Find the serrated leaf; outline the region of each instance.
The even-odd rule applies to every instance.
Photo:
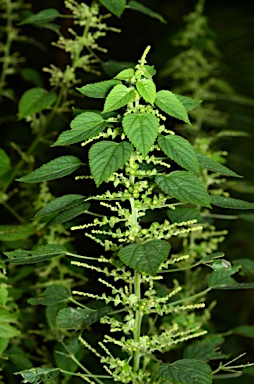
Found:
[[[0,147],[0,176],[5,173],[10,169],[10,159],[6,152],[2,149]]]
[[[14,241],[27,238],[35,233],[36,229],[30,224],[24,224],[20,225],[0,225],[0,241]]]
[[[113,80],[107,80],[91,84],[88,84],[77,89],[80,93],[88,97],[97,98],[105,98],[109,92],[115,85],[120,84],[121,84],[121,81],[112,79]]]
[[[158,107],[164,112],[171,116],[190,124],[190,122],[185,108],[181,102],[178,99],[171,91],[163,90],[158,92],[157,91],[155,102],[156,106]]]
[[[13,373],[16,375],[20,375],[25,379],[21,382],[24,383],[29,383],[38,384],[43,383],[48,384],[52,382],[56,378],[60,371],[60,369],[58,368],[31,368],[31,369]]]
[[[176,207],[174,210],[172,209],[167,210],[167,215],[172,223],[175,223],[186,222],[186,221],[195,219],[200,223],[204,222],[200,214],[200,210],[196,209],[197,208],[181,207]]]
[[[216,287],[223,286],[225,287],[229,285],[235,284],[237,283],[231,276],[236,273],[239,269],[239,266],[233,266],[232,269],[229,269],[215,270],[211,273],[208,279],[208,286],[213,288]]]
[[[114,78],[118,80],[123,80],[128,81],[134,76],[135,72],[133,68],[127,68],[123,70],[117,74]]]
[[[147,155],[153,144],[158,134],[159,126],[159,119],[155,116],[149,113],[145,113],[140,115],[136,113],[132,113],[124,117],[122,122],[124,131],[131,142],[135,146],[137,150],[139,150],[144,157]]]
[[[193,109],[197,106],[203,101],[199,100],[196,100],[189,97],[184,96],[180,95],[174,93],[174,94],[177,98],[182,104],[186,110],[187,112]]]
[[[129,1],[128,6],[128,8],[130,8],[134,10],[142,13],[158,20],[162,23],[167,23],[167,22],[159,13],[155,12],[149,8],[138,2],[134,1]]]
[[[170,250],[170,245],[167,241],[161,240],[153,240],[143,244],[132,244],[125,247],[120,250],[118,254],[122,262],[128,266],[140,272],[144,272],[151,275],[155,275],[160,265],[166,258]]]
[[[238,335],[243,336],[250,338],[254,338],[254,326],[250,325],[240,325],[242,326],[235,327],[233,330],[234,333]]]
[[[224,342],[224,338],[220,335],[211,335],[206,337],[202,340],[197,341],[186,347],[186,348],[183,355],[184,359],[194,359],[202,361],[207,362],[210,360],[221,359],[227,357],[224,355],[222,355],[221,351],[218,350],[218,347]]]
[[[8,252],[4,252],[4,254],[9,258],[5,261],[7,261],[14,264],[28,264],[35,263],[47,260],[53,257],[54,257],[66,254],[66,248],[61,245],[49,244],[51,245],[47,245],[39,246],[33,250],[29,250],[17,249],[13,251]]]
[[[40,294],[40,296],[36,298],[32,298],[28,299],[28,303],[32,305],[52,305],[69,300],[70,296],[70,292],[69,292],[68,288],[65,287],[60,285],[54,284],[53,284],[46,288],[44,292]]]
[[[131,89],[122,84],[119,84],[114,87],[110,92],[107,97],[105,101],[103,112],[103,113],[113,111],[118,109],[126,105],[130,102],[134,101],[135,97],[135,93],[134,89]]]
[[[64,223],[84,213],[89,209],[90,205],[90,203],[88,202],[82,202],[84,203],[80,203],[70,208],[64,210],[57,215],[54,219],[50,220],[47,224],[48,226],[52,226]]]
[[[76,194],[68,194],[55,199],[51,201],[45,206],[36,213],[34,217],[36,219],[50,215],[58,213],[66,209],[68,209],[78,204],[83,201],[86,197],[82,195]]]
[[[16,328],[8,323],[3,322],[2,323],[0,319],[0,338],[10,338],[15,337],[20,335],[20,331]]]
[[[137,80],[136,87],[140,95],[147,103],[154,104],[155,99],[156,95],[156,88],[154,83],[153,80],[147,79],[142,79],[138,81]]]
[[[189,172],[185,171],[173,171],[168,176],[160,175],[155,178],[156,183],[160,188],[163,191],[167,194],[181,201],[186,202],[192,203],[197,205],[201,205],[206,207],[210,207],[209,196],[206,190],[200,180],[196,176]]]
[[[10,339],[11,338],[0,338],[0,357],[2,357],[3,352],[7,349]]]
[[[82,329],[82,330],[88,327],[92,324],[96,322],[102,317],[106,315],[112,308],[107,307],[103,307],[96,310],[93,310],[89,308],[74,308],[71,307],[67,308],[61,309],[56,318],[56,323],[58,328],[69,329],[76,329],[74,330]]]
[[[30,89],[23,94],[19,102],[18,109],[18,117],[21,119],[25,117],[33,115],[40,112],[45,109],[50,107],[55,101],[57,96],[56,93],[51,91],[49,92],[43,88],[35,87],[37,88],[34,88]]]
[[[117,143],[109,141],[103,141],[94,144],[89,151],[89,162],[92,175],[95,181],[97,187],[104,181],[108,179],[111,174],[123,166],[129,159],[133,149],[132,145],[130,143],[126,142]]]
[[[78,169],[82,164],[80,160],[74,156],[61,156],[43,165],[29,174],[16,180],[21,182],[32,183],[46,181],[54,180],[68,175],[72,173]]]
[[[239,175],[225,166],[212,159],[205,155],[196,151],[196,156],[198,160],[198,162],[200,166],[209,170],[215,172],[229,176],[237,177],[241,178],[242,176]]]
[[[163,152],[171,159],[184,168],[196,174],[199,174],[199,167],[197,157],[195,151],[193,147],[189,142],[189,141],[180,136],[176,135],[170,135],[166,136],[160,135],[158,139],[158,143]]]
[[[219,196],[210,196],[210,202],[211,204],[222,208],[237,209],[245,210],[246,209],[254,209],[254,203],[248,202],[242,200],[229,197]]]
[[[40,24],[38,25],[46,24],[54,20],[58,17],[60,16],[60,15],[57,9],[51,8],[46,8],[48,9],[43,9],[43,10],[35,14],[33,14],[29,16],[20,23],[20,25],[27,24]]]
[[[76,116],[72,121],[70,125],[72,129],[61,133],[58,138],[56,142],[51,147],[62,145],[68,145],[83,141],[91,138],[96,136],[103,131],[106,126],[107,126],[107,122],[98,114],[93,112],[85,112]]]
[[[212,371],[209,365],[204,362],[198,360],[192,359],[182,359],[175,362],[171,364],[162,364],[158,370],[159,376],[168,381],[172,384],[212,384]]]
[[[120,17],[124,11],[126,4],[126,0],[99,0],[102,5],[107,8],[110,12],[118,17]]]
[[[154,66],[148,65],[144,65],[142,69],[143,69],[143,72],[146,77],[150,79],[157,73],[156,68],[155,70]]]
[[[14,313],[9,312],[7,309],[1,308],[0,309],[0,323],[10,323],[17,322],[17,315]],[[2,335],[1,337],[3,337]]]

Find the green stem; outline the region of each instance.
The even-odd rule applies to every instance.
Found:
[[[20,223],[24,224],[25,222],[25,220],[10,206],[7,202],[3,202],[2,205],[17,219]]]

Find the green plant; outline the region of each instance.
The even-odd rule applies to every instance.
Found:
[[[99,244],[99,256],[76,255],[58,244],[42,245],[30,251],[22,249],[5,252],[9,262],[17,264],[35,263],[63,255],[73,258],[71,265],[84,268],[106,276],[97,280],[101,285],[99,293],[80,290],[69,291],[64,285],[57,284],[48,287],[38,298],[30,299],[31,304],[52,306],[62,302],[66,305],[56,314],[56,326],[62,348],[57,353],[72,361],[80,368],[80,372],[68,371],[61,367],[37,368],[20,372],[26,382],[51,382],[59,373],[76,376],[90,383],[97,383],[117,381],[123,383],[212,383],[212,376],[220,371],[236,372],[245,365],[233,366],[222,362],[212,370],[208,361],[227,357],[217,350],[223,339],[221,335],[205,336],[202,343],[189,345],[182,354],[180,345],[188,340],[206,335],[210,312],[205,308],[205,295],[213,289],[235,289],[254,288],[254,283],[239,283],[232,277],[240,268],[229,263],[221,252],[205,252],[204,245],[193,257],[183,252],[169,256],[173,237],[181,238],[193,233],[202,233],[203,224],[198,220],[201,207],[212,210],[211,206],[241,209],[254,209],[254,204],[224,196],[208,195],[202,169],[239,178],[236,173],[203,154],[199,155],[189,141],[175,133],[167,122],[166,115],[190,124],[187,112],[198,106],[200,101],[165,90],[158,91],[152,78],[157,71],[145,62],[149,46],[136,67],[125,69],[112,79],[80,87],[79,91],[85,96],[105,99],[103,111],[80,111],[71,123],[71,129],[61,133],[53,147],[82,142],[82,147],[89,145],[88,158],[91,175],[87,174],[76,176],[79,180],[92,178],[100,191],[90,196],[73,194],[62,196],[51,201],[36,214],[36,219],[43,218],[49,226],[56,224],[64,217],[86,213],[96,218],[83,225],[75,226],[73,230],[86,231],[85,235]],[[64,155],[49,162],[18,180],[25,183],[30,183],[54,180],[70,174],[85,164],[75,156]],[[191,293],[188,284],[182,283],[181,272],[189,271],[189,277],[202,267],[205,276],[198,292]],[[84,347],[100,361],[102,368],[89,370],[75,355]],[[89,327],[101,323],[100,332],[109,327],[96,347],[95,340],[89,340]],[[185,219],[179,220],[172,215],[180,206]],[[98,213],[97,203],[106,211]],[[170,220],[164,216],[165,208]],[[104,183],[110,183],[107,190]],[[155,213],[159,219],[154,220]]]

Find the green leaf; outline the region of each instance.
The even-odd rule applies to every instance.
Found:
[[[200,360],[206,362],[210,360],[221,359],[227,357],[224,355],[219,351],[218,352],[218,347],[224,342],[224,338],[220,335],[210,335],[201,340],[197,341],[188,346],[187,347],[184,351],[183,357],[186,359],[193,359]]]
[[[77,194],[68,194],[55,199],[51,201],[45,206],[36,213],[34,217],[36,219],[50,215],[58,213],[66,209],[68,209],[74,206],[75,206],[84,200],[85,200],[85,196]]]
[[[143,244],[132,244],[125,247],[120,250],[118,254],[120,258],[123,263],[137,271],[146,273],[154,276],[159,268],[160,264],[166,259],[170,250],[170,245],[167,241],[161,240],[153,240]]]
[[[22,225],[0,225],[0,241],[14,241],[27,238],[35,233],[35,228],[30,224],[26,224]]]
[[[254,277],[254,260],[246,258],[242,258],[240,259],[234,259],[233,262],[234,265],[241,265],[241,275],[245,275],[249,276]]]
[[[174,198],[181,200],[179,201],[187,202],[208,207],[210,207],[209,196],[206,190],[199,179],[191,173],[186,171],[173,171],[168,176],[160,175],[155,178],[156,183],[160,188],[163,191]]]
[[[176,207],[174,210],[172,209],[167,210],[167,215],[172,223],[179,223],[184,222],[195,219],[200,223],[204,222],[200,214],[200,210],[196,209],[197,208],[183,207]]]
[[[222,252],[214,252],[214,253],[204,256],[200,261],[201,264],[205,264],[210,263],[214,261],[214,259],[216,259],[220,258],[224,256],[224,253]]]
[[[93,112],[85,112],[76,116],[72,121],[70,125],[72,129],[61,133],[56,142],[51,146],[68,145],[86,140],[96,136],[103,131],[106,126],[107,126],[107,122],[98,114]]]
[[[19,102],[18,109],[18,117],[21,119],[25,117],[33,115],[40,112],[45,109],[50,107],[55,101],[57,96],[55,92],[49,92],[43,88],[35,87],[37,88],[34,88],[30,89],[23,94]]]
[[[0,323],[6,323],[17,322],[17,315],[14,313],[9,312],[7,309],[1,308],[0,309]],[[1,337],[3,337],[2,335]]]
[[[120,85],[117,85],[111,90],[106,99],[103,111],[103,113],[113,111],[118,109],[126,105],[130,102],[134,101],[135,97],[135,93],[134,89],[129,88],[122,84],[118,84]]]
[[[120,84],[121,84],[121,81],[112,79],[113,80],[107,80],[91,84],[88,84],[77,89],[80,93],[88,97],[97,98],[105,98],[109,92],[115,85]]]
[[[135,72],[133,68],[127,68],[123,70],[117,74],[114,78],[118,80],[121,80],[130,81],[133,76],[134,76]]]
[[[10,165],[10,159],[9,157],[4,150],[0,148],[0,176],[7,172],[11,168]]]
[[[97,309],[98,310],[93,310],[89,308],[72,308],[72,307],[61,309],[57,316],[56,322],[58,328],[71,329],[76,329],[74,330],[82,329],[82,330],[88,327],[92,324],[96,322],[102,317],[106,315],[112,309],[108,306]]]
[[[246,209],[254,209],[254,203],[248,202],[242,200],[229,197],[217,196],[210,196],[210,202],[211,204],[222,208],[237,209],[245,210]]]
[[[190,124],[190,122],[185,108],[181,102],[178,99],[171,91],[163,90],[158,92],[157,93],[155,103],[161,110],[171,116]]]
[[[25,379],[21,382],[24,383],[29,383],[38,384],[43,383],[48,384],[52,382],[56,378],[60,371],[60,369],[58,368],[31,368],[31,369],[18,372],[15,372],[14,375],[20,375]]]
[[[66,248],[61,245],[49,244],[51,245],[47,245],[39,246],[36,249],[27,251],[28,250],[18,249],[8,252],[4,252],[4,253],[8,258],[6,261],[10,262],[14,264],[26,264],[35,263],[47,260],[53,257],[66,254]]]
[[[123,166],[129,159],[133,149],[132,145],[130,143],[126,142],[117,143],[109,141],[103,141],[94,144],[89,151],[89,162],[92,175],[95,181],[97,187],[104,181],[108,179],[111,174]]]
[[[203,101],[199,100],[196,100],[189,97],[184,96],[180,95],[174,93],[174,94],[177,98],[182,104],[186,110],[187,112],[193,109],[197,106]]]
[[[11,361],[16,367],[16,369],[28,369],[32,368],[33,365],[29,359],[29,355],[21,348],[18,346],[13,344],[10,348],[9,347],[7,352],[6,350],[6,355],[9,361]]]
[[[196,151],[196,156],[198,160],[199,165],[202,167],[214,172],[219,172],[217,173],[223,174],[228,176],[239,177],[243,177],[239,175],[225,166],[212,159],[205,155]]]
[[[243,336],[250,338],[254,338],[254,326],[248,325],[240,325],[242,326],[235,327],[233,330],[234,333],[238,335]]]
[[[82,164],[80,160],[76,157],[72,156],[61,156],[43,165],[29,174],[16,180],[21,182],[32,183],[53,180],[69,175],[78,169]]]
[[[127,7],[132,9],[134,10],[142,13],[158,20],[162,23],[167,23],[167,21],[158,13],[153,11],[147,7],[140,3],[135,1],[129,1],[128,5]]]
[[[46,8],[48,9],[43,9],[43,10],[35,14],[33,14],[28,17],[21,22],[20,25],[27,24],[40,24],[38,25],[46,24],[54,20],[58,17],[60,16],[60,15],[57,9],[51,8]]]
[[[39,305],[37,304],[46,305],[53,305],[57,303],[62,302],[69,300],[70,296],[70,292],[69,292],[68,288],[65,287],[60,285],[54,284],[53,284],[48,287],[45,290],[38,298],[32,298],[28,299],[28,303],[32,305]]]
[[[196,174],[200,174],[198,162],[195,151],[192,145],[187,140],[180,136],[176,135],[170,135],[166,136],[160,135],[158,139],[158,143],[163,152],[171,159],[184,168]]]
[[[126,4],[126,0],[99,0],[102,5],[107,8],[110,12],[118,17],[120,17],[124,11]]]
[[[230,269],[226,268],[225,269],[217,270],[213,271],[210,275],[208,279],[208,286],[214,289],[248,289],[254,287],[254,283],[239,283],[230,276],[234,274],[239,270],[240,266],[234,266]]]
[[[154,66],[148,65],[144,65],[142,69],[143,69],[143,72],[146,77],[150,79],[157,73],[156,68],[155,70]]]
[[[15,337],[20,335],[20,331],[16,328],[8,323],[3,322],[2,323],[0,319],[0,338],[10,338]]]
[[[142,79],[138,81],[137,80],[136,87],[140,95],[147,103],[154,104],[154,103],[156,96],[156,88],[154,83],[153,80],[147,79]]]
[[[158,134],[159,126],[159,119],[155,116],[149,113],[145,113],[140,115],[136,113],[132,113],[124,117],[122,122],[124,131],[131,142],[136,148],[138,150],[142,153],[143,157],[147,155],[153,144]]]
[[[70,208],[64,210],[60,213],[53,219],[46,225],[51,226],[61,224],[70,220],[84,213],[89,209],[90,205],[90,203],[88,202],[82,202],[84,203],[80,203]]]
[[[182,359],[175,362],[171,364],[162,364],[158,370],[159,376],[168,381],[172,384],[212,384],[212,371],[209,365],[202,361],[197,360],[193,359]]]
[[[10,340],[9,338],[8,338],[0,338],[0,357],[2,357],[3,351],[4,353],[7,348]]]

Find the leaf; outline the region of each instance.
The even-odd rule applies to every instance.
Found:
[[[72,129],[62,132],[59,136],[57,140],[51,147],[62,145],[68,145],[83,141],[91,138],[96,136],[103,131],[106,126],[107,126],[107,122],[98,114],[93,112],[85,112],[76,116],[72,121],[70,125]]]
[[[112,79],[113,80],[107,80],[91,84],[88,84],[82,87],[78,88],[76,88],[80,93],[88,97],[97,98],[105,98],[109,92],[115,85],[120,84],[121,84],[121,81]]]
[[[187,112],[193,109],[197,106],[203,101],[201,100],[196,100],[189,97],[184,96],[180,95],[174,93],[174,94],[177,98],[182,104],[186,110]]]
[[[254,209],[254,203],[248,202],[242,200],[229,197],[219,196],[210,196],[210,202],[211,204],[222,208],[237,209],[245,210],[246,209]]]
[[[154,103],[156,96],[156,89],[155,85],[153,81],[149,79],[142,79],[138,81],[137,80],[136,87],[140,95],[147,103],[154,104]]]
[[[90,203],[88,202],[82,202],[84,203],[80,203],[70,208],[64,210],[60,213],[53,219],[48,222],[47,225],[50,226],[61,224],[66,222],[84,213],[89,209],[90,205]]]
[[[2,357],[3,352],[7,349],[10,339],[8,338],[0,338],[0,357]]]
[[[209,195],[199,179],[194,175],[189,172],[185,171],[173,171],[168,176],[160,175],[155,178],[156,183],[162,191],[171,196],[182,201],[204,206],[206,207],[210,207],[209,199]]]
[[[174,210],[172,209],[167,210],[167,215],[172,223],[179,223],[184,222],[195,219],[200,223],[204,222],[200,214],[200,210],[199,210],[195,208],[180,207],[176,207]]]
[[[118,80],[121,80],[130,81],[133,76],[134,76],[135,72],[133,68],[127,68],[123,70],[117,74],[114,78]]]
[[[66,248],[61,245],[49,244],[51,245],[46,245],[38,246],[36,249],[27,251],[28,250],[18,249],[8,252],[4,252],[4,253],[8,258],[6,261],[10,262],[14,264],[26,264],[35,263],[47,260],[53,257],[54,257],[66,254]]]
[[[154,276],[159,268],[160,264],[166,259],[170,250],[170,245],[167,241],[161,240],[153,240],[143,244],[132,244],[125,247],[120,250],[118,254],[120,258],[123,263],[137,271],[146,273]]]
[[[168,381],[172,384],[212,384],[212,371],[209,365],[202,361],[197,360],[193,359],[182,359],[175,362],[171,364],[162,364],[158,370],[159,376]]]
[[[75,206],[84,200],[85,200],[85,196],[77,194],[68,194],[55,199],[51,201],[45,206],[36,213],[34,217],[36,219],[57,213]]]
[[[53,305],[57,303],[62,302],[69,300],[70,296],[70,292],[69,292],[68,288],[65,287],[60,285],[54,284],[53,284],[48,287],[45,290],[38,298],[32,298],[28,299],[28,303],[32,305],[39,305],[37,304],[46,305]]]
[[[124,84],[120,84],[118,85],[117,85],[111,90],[106,99],[103,111],[103,113],[113,111],[118,109],[126,105],[130,102],[134,101],[135,97],[135,93],[134,89],[127,88]]]
[[[198,162],[200,166],[209,170],[215,172],[229,176],[237,177],[241,178],[242,176],[239,175],[225,166],[212,159],[205,155],[196,151],[196,156],[198,160]]]
[[[94,144],[89,151],[89,162],[92,175],[95,181],[97,187],[104,181],[108,179],[111,174],[123,166],[129,159],[133,149],[132,145],[130,143],[126,142],[117,143],[109,141],[103,141]]]
[[[46,24],[54,20],[58,17],[60,16],[60,15],[57,9],[51,8],[46,8],[48,9],[43,9],[43,10],[35,14],[33,14],[29,16],[20,23],[19,24],[19,25],[28,24],[40,24],[38,25]]]
[[[129,1],[128,5],[127,7],[139,12],[140,12],[158,20],[162,23],[167,23],[167,21],[158,13],[153,11],[147,7],[140,3],[135,1]]]
[[[238,335],[243,336],[250,338],[254,338],[254,326],[248,325],[240,325],[242,326],[235,327],[233,330],[234,333]]]
[[[55,92],[49,92],[43,88],[35,87],[37,88],[34,88],[30,89],[23,94],[19,102],[18,109],[18,117],[21,119],[25,117],[33,115],[40,112],[45,109],[50,107],[55,101],[57,96]]]
[[[193,359],[200,360],[206,362],[210,360],[221,359],[226,357],[226,355],[222,355],[222,354],[219,350],[218,352],[218,347],[224,342],[224,338],[220,335],[211,335],[206,337],[202,340],[197,341],[186,347],[184,351],[183,357],[186,359]]]
[[[210,275],[208,279],[208,286],[214,289],[247,289],[252,288],[254,287],[254,283],[239,283],[230,276],[234,274],[239,270],[240,266],[234,266],[230,269],[226,268],[225,269],[217,270],[213,271]]]
[[[8,323],[2,322],[0,320],[0,338],[10,338],[15,337],[20,335],[20,331],[16,328]]]
[[[16,367],[16,369],[28,369],[32,368],[33,365],[29,359],[29,355],[21,348],[18,346],[13,344],[10,348],[9,347],[7,352],[6,350],[6,355],[9,361],[10,360]]]
[[[160,135],[158,139],[158,143],[163,152],[171,159],[184,168],[196,174],[199,174],[199,167],[197,157],[195,151],[193,147],[189,142],[189,141],[180,136],[176,135],[170,135],[166,136]]]
[[[245,275],[249,276],[254,277],[254,260],[246,258],[242,258],[240,259],[234,259],[233,262],[234,265],[241,265],[241,275]]]
[[[126,4],[126,0],[99,0],[101,4],[107,8],[110,12],[118,17],[120,17],[124,11]]]
[[[92,324],[96,322],[102,317],[106,315],[112,309],[106,306],[95,310],[88,308],[73,308],[71,307],[62,309],[58,314],[56,319],[57,327],[67,329],[76,329],[74,330],[82,329],[82,330],[88,327]]]
[[[35,229],[31,224],[26,224],[22,225],[0,225],[0,241],[14,241],[27,238],[28,237],[34,234],[36,230]]]
[[[25,379],[21,382],[24,383],[31,383],[38,384],[43,383],[48,384],[52,382],[56,378],[60,371],[60,369],[58,368],[31,368],[31,369],[18,372],[15,372],[14,375],[20,375]]]
[[[171,91],[163,90],[158,92],[157,93],[155,103],[161,110],[171,116],[190,124],[190,122],[185,108],[181,102],[178,99]]]
[[[76,157],[72,156],[61,156],[43,165],[29,174],[16,180],[21,182],[32,183],[53,180],[69,175],[78,169],[82,164],[80,160]]]
[[[7,309],[1,308],[0,309],[0,323],[6,323],[17,322],[17,315],[14,313],[9,312]],[[1,337],[3,337],[2,335]]]
[[[131,142],[136,148],[138,150],[142,153],[143,157],[147,155],[153,144],[158,134],[159,126],[159,119],[155,116],[149,113],[145,113],[140,115],[136,113],[132,113],[124,117],[122,122],[124,131]]]
[[[214,259],[220,258],[224,256],[224,253],[222,252],[214,252],[214,253],[204,256],[200,261],[200,263],[205,264],[209,263],[213,261],[214,261]]]
[[[0,148],[0,176],[7,172],[11,168],[10,163],[10,159],[9,157],[4,150]]]

